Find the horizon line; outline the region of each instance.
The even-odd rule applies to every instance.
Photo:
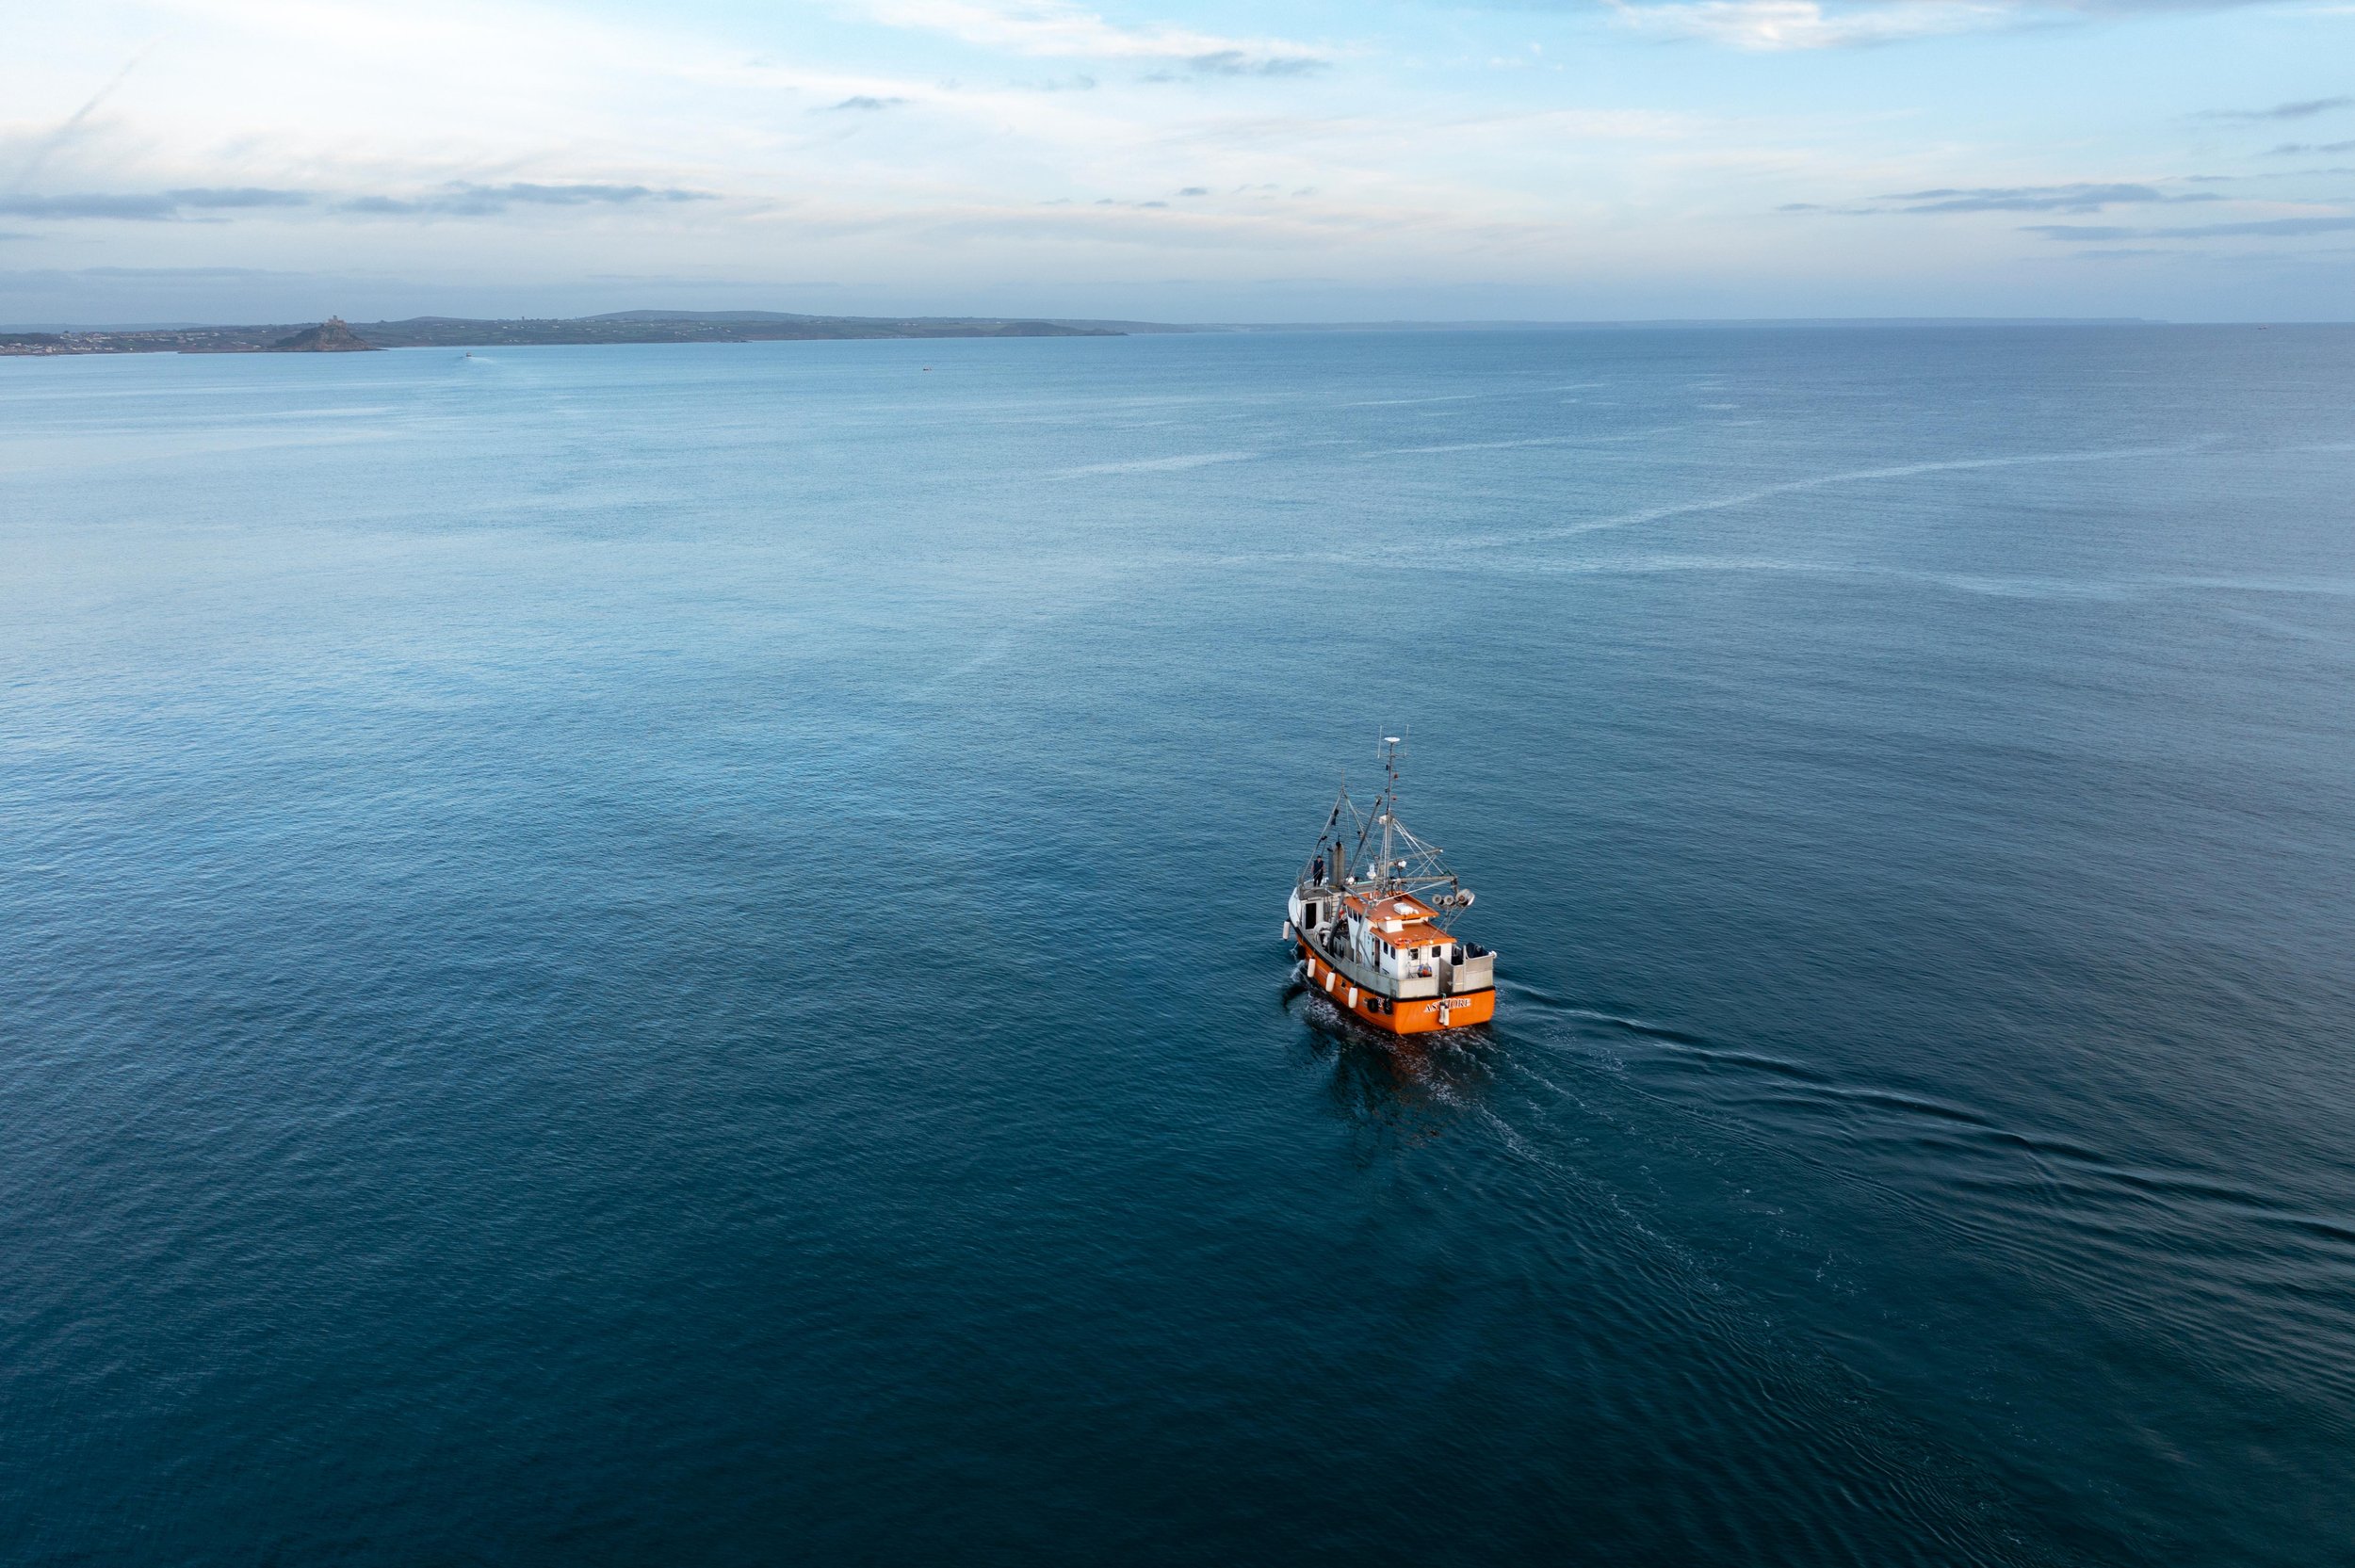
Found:
[[[465,315],[432,314],[354,322],[358,326],[386,326],[430,321],[456,323],[565,323],[634,318],[644,321],[741,321],[1029,323],[1182,332],[1401,331],[1552,331],[1698,328],[1807,328],[2068,326],[2099,327],[2355,326],[2350,318],[2230,318],[2184,320],[2136,315],[1908,315],[1596,317],[1399,317],[1321,320],[1157,320],[1139,317],[1054,315],[1036,314],[940,315],[787,312],[754,308],[713,310],[637,308],[564,315]],[[165,320],[94,322],[23,322],[0,324],[0,333],[54,335],[77,333],[209,331],[318,325],[336,316],[272,321]]]

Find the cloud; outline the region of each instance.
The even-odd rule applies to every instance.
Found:
[[[2355,215],[2322,215],[2318,216],[2250,220],[2184,227],[2137,229],[2103,226],[2038,225],[2024,227],[2022,231],[2066,242],[2102,242],[2131,239],[2199,239],[2231,237],[2299,237],[2355,230]]]
[[[86,193],[52,196],[0,196],[0,215],[21,218],[66,219],[167,220],[178,216],[178,204],[164,195],[126,195]]]
[[[2201,111],[2190,117],[2197,119],[2243,121],[2266,121],[2305,120],[2323,113],[2355,105],[2355,97],[2338,96],[2280,104],[2267,108],[2253,110],[2215,110]]]
[[[2051,239],[2085,242],[2121,240],[2147,236],[2149,232],[2120,226],[2043,225],[2022,226],[2022,232],[2038,234]]]
[[[1184,62],[1188,69],[1199,74],[1225,76],[1294,76],[1307,74],[1329,68],[1329,61],[1310,56],[1253,56],[1241,49],[1227,48],[1191,57]]]
[[[580,184],[554,185],[516,183],[495,186],[460,184],[449,188],[464,193],[466,199],[495,201],[506,203],[569,205],[645,202],[676,202],[717,199],[714,193],[682,188],[656,188],[639,185]]]
[[[1996,187],[1941,187],[1880,195],[1868,200],[1883,205],[1840,206],[1804,202],[1783,203],[1774,210],[1787,214],[1824,213],[1841,216],[1934,215],[1989,212],[2045,212],[2092,214],[2113,205],[2201,203],[2226,200],[2216,192],[2171,193],[2147,184],[2081,182],[2055,186]]]
[[[1881,202],[1908,203],[1895,210],[1910,214],[1961,213],[1995,211],[2093,213],[2114,204],[2164,203],[2212,202],[2222,199],[2214,193],[2168,194],[2145,184],[2073,184],[2055,186],[1945,188],[1894,194],[1875,198]]]
[[[856,111],[878,112],[904,104],[908,100],[899,97],[880,97],[865,94],[857,94],[827,106],[826,112]]]
[[[368,196],[346,199],[334,203],[338,211],[367,215],[474,217],[495,216],[514,206],[557,206],[664,204],[717,199],[715,193],[677,188],[658,188],[637,185],[578,184],[554,185],[514,183],[494,186],[456,181],[433,192],[412,198]]]
[[[1758,53],[1882,45],[1921,38],[2041,25],[2071,18],[2122,17],[2155,10],[2191,11],[2228,8],[2260,0],[1602,0],[1622,25],[1659,36],[1691,38]]]
[[[2182,228],[2150,230],[2147,237],[2193,239],[2217,237],[2267,236],[2290,237],[2355,231],[2355,216],[2341,215],[2255,220]]]
[[[245,209],[303,207],[315,200],[309,192],[252,187],[190,187],[154,193],[77,193],[48,196],[0,196],[0,215],[21,218],[132,221],[169,221],[185,218],[190,210],[208,212]]]
[[[1128,26],[1113,23],[1067,0],[867,0],[868,14],[888,25],[944,33],[968,44],[1031,57],[1158,60],[1217,76],[1289,76],[1322,70],[1330,63],[1324,51],[1286,40],[1228,38],[1164,24]]]
[[[2337,154],[2355,151],[2355,140],[2343,140],[2325,144],[2308,144],[2291,143],[2280,144],[2268,150],[2267,155],[2292,155],[2320,154]]]
[[[1193,186],[1181,188],[1177,194],[1181,197],[1203,197],[1209,194],[1208,187]]]
[[[226,280],[274,280],[297,275],[262,269],[221,266],[170,267],[146,267],[104,266],[72,269],[49,267],[0,271],[0,289],[43,288],[88,280],[106,282],[154,283],[208,282]]]
[[[284,275],[266,269],[225,266],[151,267],[99,266],[76,270],[70,273],[52,270],[48,275],[135,280],[203,280],[272,278]]]
[[[19,186],[29,183],[53,154],[75,137],[86,121],[118,89],[154,46],[151,42],[133,55],[112,77],[37,145],[31,156],[16,170],[13,183]]]
[[[186,206],[202,209],[240,209],[305,206],[313,200],[311,194],[305,191],[257,187],[193,187],[170,190],[165,195]]]
[[[662,204],[716,199],[710,192],[634,185],[513,183],[493,186],[458,182],[416,197],[372,195],[333,197],[315,192],[260,187],[187,187],[150,193],[77,193],[43,196],[0,196],[0,216],[61,220],[165,221],[219,220],[214,215],[255,210],[312,208],[367,216],[485,217],[517,206],[557,206]]]
[[[1753,52],[1780,52],[1890,43],[1910,39],[1986,30],[2016,24],[2021,8],[2005,0],[1906,0],[1827,8],[1816,0],[1698,0],[1695,3],[1641,4],[1632,0],[1605,0],[1620,24],[1654,35],[1697,39]]]

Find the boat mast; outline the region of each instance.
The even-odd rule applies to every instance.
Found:
[[[1384,736],[1381,753],[1386,778],[1380,816],[1382,827],[1381,858],[1376,873],[1377,885],[1389,890],[1395,871],[1393,834],[1398,780],[1397,760],[1401,738],[1396,736]]]
[[[1378,752],[1384,768],[1383,786],[1362,813],[1342,785],[1313,854],[1330,856],[1326,883],[1338,895],[1360,894],[1374,899],[1405,893],[1426,898],[1435,912],[1435,922],[1444,930],[1454,913],[1470,906],[1471,896],[1445,863],[1440,848],[1418,837],[1397,816],[1401,761],[1409,737],[1384,736]],[[1300,884],[1305,889],[1316,884],[1313,862],[1304,863]]]

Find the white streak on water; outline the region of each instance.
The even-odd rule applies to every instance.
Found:
[[[1216,463],[1252,460],[1263,455],[1253,451],[1223,451],[1087,465],[1056,472],[1047,477],[1057,480],[1098,475],[1181,470]]]
[[[1509,440],[1460,443],[1380,449],[1362,454],[1367,457],[1378,457],[1569,445],[1587,438],[1568,436],[1552,436]]]
[[[1455,547],[1502,547],[1635,525],[1675,517],[1736,508],[1783,494],[1841,485],[1912,477],[1924,474],[2038,464],[2113,461],[2186,455],[2209,444],[2197,443],[2179,445],[2031,454],[1930,461],[1839,472],[1787,480],[1731,495],[1648,509],[1613,517],[1508,535],[1494,535],[1479,540],[1458,539]]]

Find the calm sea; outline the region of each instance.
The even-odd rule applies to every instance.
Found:
[[[2355,329],[1998,329],[1161,337],[0,361],[0,1553],[10,1564],[942,1563],[2345,1564],[2355,1525]],[[1460,929],[1502,953],[1500,1021],[1452,1044],[1395,1055],[1288,988],[1280,903],[1340,777],[1369,785],[1380,734],[1410,734],[1404,812],[1483,896]]]

